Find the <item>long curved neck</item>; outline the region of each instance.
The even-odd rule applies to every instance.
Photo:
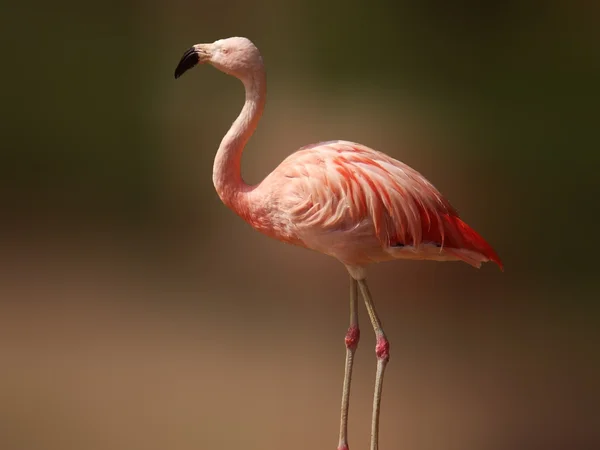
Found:
[[[241,173],[241,158],[244,147],[255,130],[262,114],[266,99],[266,78],[264,70],[257,70],[241,79],[245,87],[245,103],[239,115],[223,139],[215,157],[213,169],[213,182],[218,195],[225,204],[234,209],[238,209],[241,195],[249,191],[250,187],[244,182]]]

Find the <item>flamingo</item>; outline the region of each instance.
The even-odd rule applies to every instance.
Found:
[[[369,264],[398,259],[447,261],[462,261],[479,268],[483,262],[493,261],[503,270],[499,256],[481,236],[459,218],[458,213],[431,183],[417,171],[385,154],[360,144],[341,140],[322,142],[303,147],[289,156],[259,184],[251,186],[245,183],[241,175],[240,163],[244,147],[256,128],[263,111],[266,99],[266,75],[262,57],[256,46],[246,37],[233,37],[195,45],[185,52],[175,70],[175,79],[196,65],[208,63],[223,72],[240,79],[245,88],[245,105],[222,140],[215,157],[213,171],[213,183],[222,202],[258,231],[280,241],[313,250],[333,257],[344,264],[350,276],[350,323],[345,338],[346,353],[342,397],[338,450],[348,450],[348,410],[354,357],[360,338],[357,308],[359,290],[362,295],[376,338],[375,352],[377,361],[371,425],[370,450],[378,450],[379,419],[384,373],[390,354],[389,345],[366,280],[366,269]]]

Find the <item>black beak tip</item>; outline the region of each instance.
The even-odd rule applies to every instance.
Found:
[[[194,48],[191,48],[185,52],[177,66],[174,74],[175,80],[181,76],[188,70],[194,67],[198,64],[200,59],[199,55]]]

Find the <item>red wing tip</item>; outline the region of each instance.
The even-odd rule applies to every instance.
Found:
[[[502,272],[504,272],[504,266],[502,262],[499,257],[496,256],[489,259],[489,260],[497,265]]]
[[[489,261],[496,263],[501,271],[504,272],[504,266],[499,256],[494,250],[483,238],[483,237],[457,216],[444,215],[444,217],[448,223],[456,228],[461,237],[462,243],[459,243],[459,246],[478,253],[485,258],[480,262]],[[460,258],[466,261],[464,258]]]

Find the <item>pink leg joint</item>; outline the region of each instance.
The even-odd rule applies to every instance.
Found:
[[[377,358],[385,361],[389,361],[389,342],[385,336],[382,335],[377,337],[376,350],[376,352]]]
[[[360,331],[358,327],[359,326],[350,326],[347,332],[345,339],[345,344],[347,348],[351,350],[355,350],[357,347],[358,343],[360,339]]]

